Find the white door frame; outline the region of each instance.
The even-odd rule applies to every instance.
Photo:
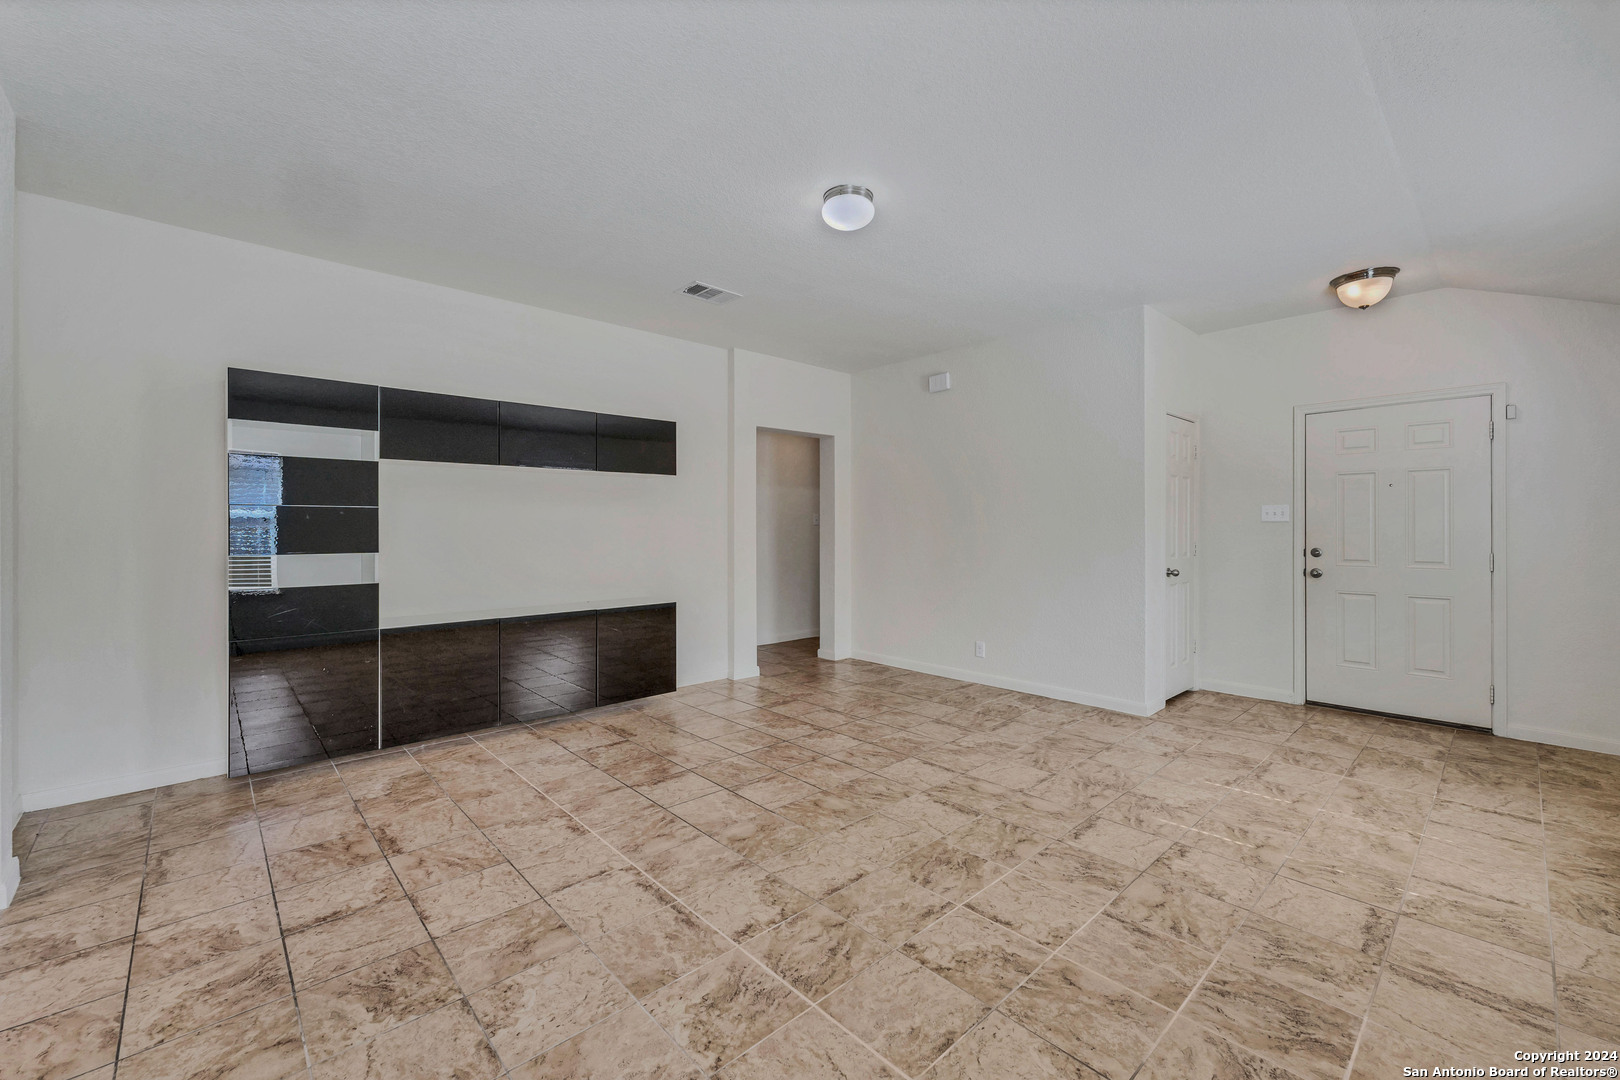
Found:
[[[1201,422],[1196,412],[1181,410],[1166,410],[1164,415],[1188,422],[1194,426],[1193,441],[1194,451],[1192,492],[1193,504],[1192,533],[1194,574],[1191,592],[1191,612],[1193,645],[1192,668],[1193,690],[1200,689],[1201,599],[1201,560],[1200,556],[1202,503],[1201,492],[1202,483]],[[1168,615],[1168,598],[1161,565],[1157,574],[1160,618],[1165,619]],[[1163,689],[1167,657],[1160,656],[1159,686]],[[1168,475],[1167,459],[1159,487],[1159,498],[1164,499],[1164,481]],[[1162,546],[1155,556],[1162,564]],[[1166,520],[1165,527],[1166,536],[1172,524]]]
[[[1509,561],[1507,550],[1507,383],[1492,383],[1465,387],[1296,406],[1294,410],[1293,503],[1293,616],[1294,662],[1292,700],[1296,705],[1306,702],[1305,550],[1306,420],[1309,415],[1488,395],[1494,434],[1491,440],[1491,519],[1494,572],[1492,576],[1492,685],[1495,693],[1491,709],[1493,733],[1504,736],[1507,726],[1507,590]]]

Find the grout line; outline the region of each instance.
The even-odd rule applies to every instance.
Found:
[[[134,924],[131,929],[129,962],[127,966],[123,992],[123,1002],[120,1012],[118,1030],[113,1059],[113,1075],[115,1079],[122,1060],[121,1055],[131,987],[134,955],[139,935],[140,915],[143,903],[150,860],[155,814],[149,810],[148,817],[146,851],[143,857],[142,878],[137,897]]]

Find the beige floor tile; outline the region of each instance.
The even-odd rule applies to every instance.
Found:
[[[474,825],[450,799],[442,797],[404,806],[361,804],[369,825],[383,851],[390,857],[442,842],[452,837],[474,831]]]
[[[1087,900],[1036,879],[1012,872],[967,901],[967,907],[981,916],[1012,930],[1048,949],[1056,949],[1109,901],[1102,896]]]
[[[0,1032],[0,1078],[6,1080],[65,1080],[114,1061],[124,1004],[123,993],[118,992]]]
[[[134,931],[138,895],[130,893],[93,904],[6,925],[0,927],[0,973],[76,952],[117,939],[129,937]]]
[[[1006,871],[1005,867],[953,846],[942,840],[924,847],[894,864],[893,869],[925,888],[955,902],[960,902],[977,893]]]
[[[1276,877],[1268,886],[1253,908],[1255,913],[1317,935],[1342,946],[1360,951],[1376,959],[1382,958],[1394,933],[1396,913],[1284,877]]]
[[[1365,1025],[1357,1046],[1350,1073],[1350,1080],[1388,1080],[1409,1075],[1408,1070],[1425,1067],[1419,1063],[1432,1061],[1437,1053],[1435,1044],[1429,1040],[1386,1028],[1369,1020]],[[1464,1051],[1470,1062],[1479,1056],[1474,1050]]]
[[[1182,1017],[1171,1025],[1137,1075],[1138,1080],[1301,1080],[1300,1075],[1271,1062],[1234,1043],[1201,1024]]]
[[[390,1029],[440,1008],[460,996],[455,981],[431,943],[413,948],[298,991],[297,1002],[311,1062],[321,1062]]]
[[[639,1006],[631,1006],[515,1068],[510,1073],[513,1080],[593,1080],[610,1077],[626,1080],[699,1080],[701,1075],[691,1061]]]
[[[1557,969],[1562,972],[1576,972],[1613,982],[1620,982],[1620,936],[1559,917],[1554,917],[1552,927]]]
[[[653,992],[727,951],[732,944],[706,925],[680,904],[672,904],[590,942],[591,949],[613,974],[638,998],[645,998]]]
[[[118,1075],[136,1080],[174,1080],[181,1077],[251,1077],[255,1080],[279,1080],[306,1075],[305,1053],[294,1002],[290,996],[123,1058],[117,1066]]]
[[[1302,1076],[1338,1080],[1348,1067],[1362,1018],[1223,960],[1208,973],[1183,1010],[1184,1017],[1206,1025],[1233,1042],[1273,1060]]]
[[[411,900],[429,932],[439,937],[538,899],[539,895],[511,865],[504,862],[423,890],[412,895]]]
[[[883,869],[870,874],[848,887],[825,898],[821,903],[894,947],[951,909],[951,902],[891,870]]]
[[[470,834],[390,858],[389,862],[407,893],[414,893],[507,861],[501,851],[481,834]]]
[[[760,868],[751,866],[728,874],[716,881],[715,885],[684,900],[699,916],[734,941],[743,942],[796,914],[811,905],[812,899]]]
[[[428,933],[408,900],[401,898],[382,902],[337,919],[324,922],[286,936],[285,944],[295,986],[307,987],[427,942]]]
[[[1195,890],[1157,878],[1144,875],[1130,885],[1106,908],[1109,913],[1123,921],[1136,923],[1209,952],[1217,951],[1243,919],[1243,910]]]
[[[283,933],[289,934],[331,919],[350,914],[380,902],[405,896],[388,862],[379,860],[334,876],[304,885],[277,891],[276,900]]]
[[[990,817],[982,817],[973,823],[955,831],[946,838],[947,842],[956,847],[973,853],[989,861],[1011,867],[1021,863],[1048,845],[1047,838],[1030,830]]]
[[[1379,961],[1363,952],[1330,942],[1311,933],[1253,914],[1228,942],[1222,954],[1222,959],[1358,1017],[1364,1014],[1371,1000],[1380,969]]]
[[[277,888],[287,888],[321,879],[383,858],[382,852],[369,830],[361,824],[353,831],[312,845],[274,853],[269,858],[271,876]]]
[[[265,896],[142,932],[136,936],[129,977],[132,985],[142,984],[218,958],[246,947],[280,938],[280,928],[272,897]]]
[[[1368,828],[1323,815],[1312,825],[1280,871],[1281,875],[1387,909],[1398,908],[1419,846],[1416,835]]]
[[[268,1003],[292,993],[282,942],[274,940],[241,949],[130,989],[126,1008],[120,1054],[126,1056]]]
[[[435,940],[439,950],[464,992],[470,994],[574,947],[580,940],[544,901],[535,901]]]
[[[777,1030],[719,1073],[720,1080],[899,1080],[900,1076],[869,1049],[818,1011],[810,1009]]]
[[[265,855],[258,827],[255,823],[197,843],[152,853],[148,864],[146,881],[147,887],[156,887],[211,871],[220,870],[238,863],[264,863]]]
[[[922,1073],[988,1011],[987,1006],[932,971],[901,953],[892,953],[840,988],[825,1001],[823,1008],[832,1018],[913,1077]]]
[[[1170,847],[1173,841],[1165,836],[1140,830],[1099,817],[1089,820],[1075,829],[1064,840],[1071,846],[1139,871],[1150,865]]]
[[[591,877],[547,897],[548,902],[581,938],[593,938],[640,919],[675,899],[650,879],[633,868],[619,868]]]
[[[1249,865],[1224,858],[1213,852],[1178,843],[1170,848],[1146,869],[1146,873],[1203,893],[1242,908],[1250,907],[1273,879],[1272,875]]]
[[[832,836],[825,836],[765,860],[761,864],[766,870],[800,891],[817,899],[848,886],[876,868],[874,864],[863,858]]]
[[[1171,1012],[1106,977],[1057,957],[1043,965],[999,1007],[1000,1011],[1110,1080],[1127,1080],[1143,1062],[1172,1017]]]
[[[419,1018],[393,1028],[314,1067],[314,1080],[402,1080],[406,1078],[447,1078],[451,1080],[491,1080],[501,1073],[501,1063],[466,1003],[460,1000]]]
[[[575,1035],[634,1001],[630,994],[586,947],[580,946],[557,955],[474,994],[468,999],[503,1061],[522,1062]]]
[[[1559,1023],[1612,1042],[1620,1042],[1620,984],[1576,971],[1558,970],[1556,980]]]
[[[1466,934],[1542,959],[1551,959],[1549,917],[1544,905],[1539,907],[1509,903],[1484,894],[1475,886],[1481,880],[1479,875],[1463,875],[1446,881],[1434,879],[1426,875],[1410,882],[1403,904],[1404,915]]]
[[[127,975],[131,948],[131,938],[97,945],[82,952],[58,957],[0,974],[0,1031],[68,1008],[105,997],[122,989]]]
[[[905,944],[901,951],[985,1004],[994,1005],[1007,995],[1045,959],[1047,951],[1026,939],[967,910],[958,910],[921,931]]]
[[[788,985],[736,948],[653,994],[645,1003],[648,1012],[703,1071],[714,1071],[736,1059],[755,1044],[805,1010],[807,1004]]]
[[[1110,914],[1103,914],[1090,922],[1059,952],[1062,957],[1105,976],[1168,1009],[1178,1009],[1215,959],[1216,955],[1137,923],[1119,919]]]
[[[142,895],[138,929],[145,931],[173,922],[268,894],[271,890],[269,876],[263,863],[243,862],[221,869],[190,877],[161,886],[146,888]]]
[[[929,1080],[1094,1080],[1099,1075],[1052,1044],[1036,1036],[1020,1025],[997,1012],[993,1012],[952,1047],[927,1074]]]
[[[917,822],[899,819],[884,813],[877,813],[843,829],[832,835],[858,856],[878,866],[887,866],[940,839],[941,835],[931,827]]]
[[[748,951],[801,993],[813,1000],[818,1000],[891,951],[888,943],[821,905],[813,905],[774,928],[749,940],[745,946]]]

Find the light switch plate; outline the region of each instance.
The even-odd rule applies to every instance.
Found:
[[[1287,503],[1279,505],[1262,505],[1261,510],[1261,520],[1265,522],[1288,522],[1290,518],[1290,507]]]
[[[951,377],[950,373],[937,373],[929,376],[928,383],[928,389],[930,393],[935,393],[945,391],[951,389]]]

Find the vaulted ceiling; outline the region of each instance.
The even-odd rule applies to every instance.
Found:
[[[943,0],[595,0],[330,0],[5,0],[0,3],[0,81],[17,114],[19,188],[307,254],[669,334],[854,370],[1127,304],[1149,303],[1200,331],[1333,306],[1326,280],[1345,269],[1396,263],[1403,292],[1450,285],[1620,303],[1620,3],[1513,0],[950,2]],[[879,215],[864,232],[836,234],[818,219],[820,192],[843,181],[872,187]],[[721,308],[676,294],[695,278],[744,294]]]

